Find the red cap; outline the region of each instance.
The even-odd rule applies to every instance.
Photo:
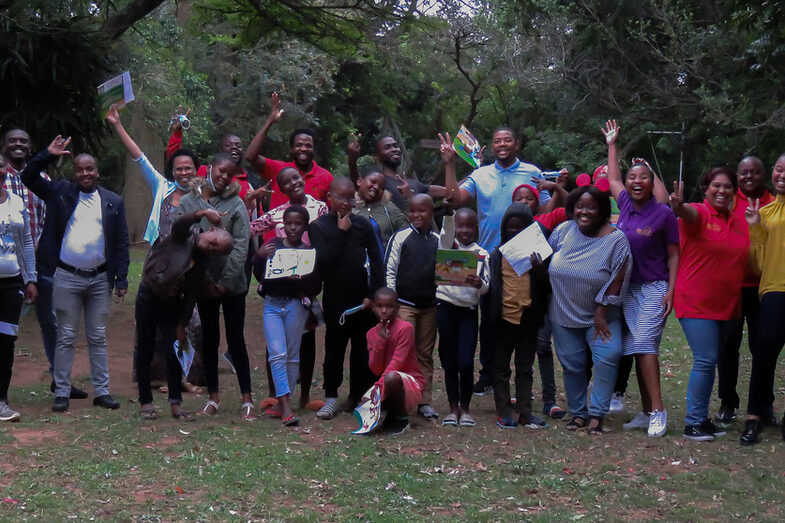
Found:
[[[538,202],[539,200],[539,191],[533,186],[529,184],[522,184],[515,188],[515,189],[512,194],[512,198],[514,202],[514,199],[515,195],[520,188],[526,188],[530,190],[534,195]]]
[[[604,175],[603,177],[607,177],[608,171],[608,166],[606,165],[602,165],[598,167],[597,167],[594,172],[592,177],[592,181],[595,182],[599,176]]]

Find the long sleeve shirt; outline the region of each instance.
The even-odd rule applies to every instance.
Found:
[[[785,250],[785,195],[778,195],[775,201],[760,209],[761,223],[750,228],[749,231],[751,244],[749,262],[752,272],[760,275],[759,295],[763,296],[766,292],[785,292]]]
[[[411,324],[397,317],[390,325],[389,337],[385,338],[381,336],[381,326],[377,325],[368,331],[366,336],[369,355],[369,368],[376,375],[380,376],[378,385],[383,386],[385,373],[399,371],[412,376],[419,383],[421,391],[425,384],[425,380],[421,372],[419,363],[417,359],[414,342],[414,329]]]
[[[479,289],[470,286],[442,285],[437,286],[436,298],[461,307],[477,307],[479,303],[479,297],[487,293],[489,288],[489,280],[490,276],[488,264],[489,258],[487,251],[474,242],[469,245],[462,245],[455,237],[455,227],[454,216],[448,215],[443,218],[442,229],[439,236],[439,249],[445,250],[454,249],[473,252],[478,255],[478,269],[477,274],[483,283]]]

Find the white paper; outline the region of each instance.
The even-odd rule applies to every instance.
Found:
[[[553,252],[538,223],[534,222],[500,247],[500,252],[516,272],[519,277],[531,269],[530,257],[532,253],[538,253],[543,260],[547,259]]]
[[[134,96],[130,74],[127,70],[126,72],[105,82],[97,87],[100,105],[104,111],[108,111],[109,107],[113,104],[117,104],[121,107],[134,100]]]
[[[175,353],[183,371],[183,376],[187,377],[193,362],[195,355],[195,351],[189,339],[186,350],[180,350],[179,344],[179,340],[175,340],[173,347]]]
[[[267,260],[265,276],[266,279],[274,279],[295,276],[304,276],[313,272],[315,264],[315,249],[296,249],[284,248],[282,249],[277,249],[272,257]]]

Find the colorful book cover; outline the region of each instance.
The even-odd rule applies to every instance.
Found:
[[[360,424],[359,428],[351,433],[354,434],[367,434],[374,430],[378,424],[381,416],[381,393],[379,385],[373,385],[366,393],[362,399],[369,399],[355,409],[354,413],[355,417]]]
[[[455,137],[453,144],[453,146],[457,154],[474,168],[478,168],[481,164],[480,152],[481,147],[478,141],[466,127],[462,125]]]
[[[117,104],[121,107],[134,100],[134,96],[130,74],[131,73],[127,71],[119,75],[98,86],[98,97],[102,113],[106,116],[112,104]]]
[[[470,251],[453,250],[455,249],[445,250],[439,249],[436,255],[435,280],[436,285],[449,285],[468,286],[465,282],[467,276],[477,274],[479,255]]]

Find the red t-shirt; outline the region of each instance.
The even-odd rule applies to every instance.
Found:
[[[534,216],[534,220],[540,223],[550,231],[553,231],[556,226],[568,220],[567,217],[565,208],[561,207],[547,213],[541,214]]]
[[[733,213],[740,219],[746,228],[747,226],[745,212],[750,203],[748,198],[738,189],[734,202]],[[760,276],[755,274],[748,268],[746,268],[744,276],[743,287],[759,287]],[[775,200],[775,197],[767,190],[765,190],[764,196],[760,198],[760,208],[762,208]]]
[[[290,201],[288,196],[282,193],[278,187],[277,182],[277,175],[284,167],[294,167],[299,171],[304,181],[304,191],[319,200],[326,201],[327,193],[334,176],[327,170],[319,166],[313,161],[311,172],[304,172],[298,168],[294,161],[286,162],[266,158],[265,168],[262,174],[263,178],[271,182],[271,187],[272,191],[270,207],[275,208]]]
[[[674,306],[677,317],[717,320],[725,320],[740,317],[740,302],[742,282],[747,263],[749,244],[749,235],[747,223],[732,213],[726,218],[707,203],[689,204],[698,211],[698,220],[690,225],[679,218],[680,248],[680,258],[676,285]]]

